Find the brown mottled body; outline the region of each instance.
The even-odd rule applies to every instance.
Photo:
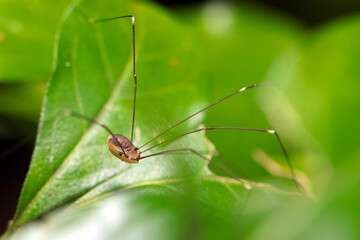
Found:
[[[131,142],[131,141],[124,136],[119,134],[114,134],[115,138],[116,136],[116,141],[113,136],[113,135],[110,135],[107,141],[110,152],[115,156],[123,161],[124,161],[128,163],[138,163],[140,158],[140,155],[136,148]],[[122,146],[123,150],[124,148],[125,154],[123,152],[121,148]],[[121,147],[119,145],[120,143]]]

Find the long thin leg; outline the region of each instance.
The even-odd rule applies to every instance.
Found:
[[[128,157],[125,152],[121,144],[120,144],[115,136],[111,130],[105,125],[101,123],[94,119],[88,117],[79,113],[69,110],[64,110],[62,113],[67,116],[70,116],[79,118],[90,122],[96,124],[100,126],[110,133],[111,135],[115,140],[120,147],[126,158],[127,157]]]
[[[75,8],[76,11],[87,20],[92,23],[101,23],[111,21],[118,19],[127,18],[131,18],[132,20],[132,42],[133,68],[134,88],[133,112],[132,124],[131,133],[131,142],[133,141],[133,137],[135,120],[136,97],[137,93],[137,80],[135,59],[135,16],[131,15],[127,15],[100,19],[94,19],[90,17],[86,14],[80,9],[79,8]]]
[[[140,158],[140,160],[151,157],[159,155],[177,152],[183,151],[187,151],[194,154],[208,162],[221,170],[233,178],[245,187],[248,191],[248,193],[244,201],[243,206],[240,211],[239,216],[242,213],[247,203],[251,193],[252,187],[243,180],[237,177],[236,175],[224,168],[220,165],[208,158],[204,156],[197,151],[191,148],[184,148],[182,149],[177,149],[167,150],[152,154],[145,156]]]
[[[138,148],[139,149],[140,149],[146,145],[153,141],[165,133],[177,126],[191,118],[204,111],[221,102],[233,96],[250,88],[252,88],[265,85],[270,85],[267,83],[263,84],[256,84],[244,87],[229,95],[221,99],[206,107],[198,111],[191,115],[179,122],[169,128],[147,142]]]
[[[290,170],[290,173],[296,187],[299,191],[300,192],[302,192],[298,182],[296,179],[296,175],[286,150],[278,134],[275,130],[260,129],[254,128],[231,127],[230,127],[205,127],[199,129],[182,134],[169,139],[153,146],[141,152],[142,153],[166,143],[177,139],[190,134],[202,131],[211,130],[220,130],[218,129],[227,130],[237,130],[254,131],[263,132],[273,134],[275,135],[278,142],[281,148],[285,158],[288,166]]]

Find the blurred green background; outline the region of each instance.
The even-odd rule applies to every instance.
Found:
[[[146,187],[139,190],[141,197],[132,201],[132,195],[120,200],[115,197],[102,203],[85,213],[73,212],[63,218],[49,217],[51,225],[47,231],[41,233],[44,238],[61,233],[61,229],[79,231],[68,226],[66,222],[91,221],[91,211],[100,212],[113,204],[119,207],[119,215],[110,221],[119,221],[123,212],[121,206],[137,209],[137,214],[158,220],[152,224],[129,213],[128,221],[138,221],[146,233],[159,226],[168,224],[179,226],[175,235],[180,239],[187,237],[211,238],[240,236],[250,239],[359,239],[360,211],[358,190],[360,186],[360,167],[359,124],[360,116],[357,112],[360,105],[359,85],[360,73],[360,3],[354,0],[330,2],[319,1],[293,1],[185,2],[163,1],[145,6],[156,9],[181,27],[181,37],[190,39],[195,43],[183,68],[174,68],[173,74],[190,75],[188,82],[194,82],[195,88],[202,90],[189,100],[210,103],[246,85],[264,82],[276,83],[272,86],[247,92],[207,112],[203,121],[206,126],[232,126],[276,129],[282,137],[302,180],[312,199],[309,203],[295,201],[278,201],[276,197],[256,199],[256,193],[247,204],[247,222],[234,230],[232,225],[225,226],[218,224],[219,218],[208,216],[206,207],[199,206],[199,212],[191,214],[193,199],[188,199],[188,205],[178,200],[172,191],[165,192],[163,198],[151,195]],[[43,98],[53,67],[57,32],[61,30],[63,16],[70,3],[66,1],[28,1],[0,0],[0,127],[1,153],[0,162],[0,180],[2,196],[0,200],[1,232],[5,231],[7,222],[13,218],[32,153]],[[210,132],[206,136],[215,144],[217,151],[232,160],[231,169],[243,178],[280,186],[287,182],[281,175],[281,171],[271,170],[269,158],[281,163],[282,156],[278,144],[272,136],[250,133]],[[140,36],[145,35],[149,39],[146,46],[154,52],[160,47],[155,40],[151,40],[152,32],[145,32],[139,25]],[[120,229],[109,229],[110,233],[133,237],[124,223]],[[144,70],[140,79],[151,84],[157,78],[149,78]],[[154,61],[162,62],[168,56],[161,52]],[[163,65],[159,67],[153,77],[161,77]],[[181,229],[187,229],[189,235],[180,235]],[[173,237],[164,232],[163,238],[168,239]],[[168,209],[175,209],[175,213],[167,213]],[[106,217],[101,224],[108,225]],[[33,231],[42,231],[34,225]],[[218,174],[223,175],[220,171],[210,168]],[[161,32],[161,23],[156,30]],[[152,88],[144,83],[144,88]]]

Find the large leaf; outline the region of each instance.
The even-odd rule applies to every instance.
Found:
[[[92,199],[107,192],[137,184],[162,179],[175,179],[184,175],[210,175],[206,168],[206,162],[188,154],[186,157],[180,155],[159,157],[142,161],[139,165],[126,164],[111,156],[107,149],[106,140],[108,133],[99,127],[80,120],[62,116],[57,113],[65,109],[70,109],[91,117],[97,116],[98,120],[118,132],[129,136],[131,125],[132,94],[131,61],[131,19],[101,24],[91,23],[71,7],[66,14],[59,42],[58,58],[55,71],[49,86],[43,110],[39,135],[31,166],[23,190],[16,215],[14,226],[18,226],[66,202],[80,197]],[[138,134],[135,141],[143,142],[166,128],[172,122],[178,121],[206,103],[201,89],[202,79],[196,66],[191,67],[188,61],[189,54],[198,51],[193,41],[180,26],[151,6],[151,12],[141,5],[136,8],[138,28],[137,35],[139,89],[136,127]],[[80,7],[88,14],[97,18],[127,14],[133,11],[123,3],[109,2],[100,6],[85,5]],[[202,152],[208,148],[200,135],[195,135],[172,144],[172,148],[191,146]],[[200,117],[165,135],[160,140],[199,126]],[[152,76],[152,81],[144,81],[148,76]],[[176,111],[172,111],[173,106],[177,106]],[[96,10],[97,16],[91,11]]]
[[[67,10],[59,38],[56,67],[49,85],[45,99],[37,142],[30,169],[22,193],[12,228],[13,229],[57,207],[70,202],[81,205],[103,198],[107,194],[149,184],[152,192],[161,194],[160,188],[178,189],[172,184],[180,179],[192,179],[201,184],[199,199],[216,209],[226,217],[228,212],[236,205],[244,203],[247,190],[238,182],[227,179],[214,177],[208,169],[205,161],[191,154],[165,155],[147,159],[135,165],[130,165],[115,158],[109,153],[106,144],[108,133],[98,126],[82,120],[62,115],[63,110],[70,109],[90,117],[95,117],[115,132],[130,136],[133,89],[131,45],[131,19],[125,19],[99,24],[90,23],[85,15],[95,18],[109,17],[136,13],[137,72],[139,84],[136,121],[136,142],[142,143],[209,103],[206,85],[209,56],[213,56],[205,51],[207,47],[202,47],[196,36],[151,4],[137,4],[134,8],[126,2],[108,1],[100,4],[91,3],[81,4],[77,9],[73,6]],[[204,137],[199,134],[194,134],[166,146],[156,148],[153,153],[163,148],[172,149],[190,147],[209,157],[209,146]],[[160,138],[155,143],[199,127],[204,115],[199,116],[174,129]],[[268,211],[273,202],[259,203],[263,207],[259,211],[257,198],[251,197],[249,201],[253,203],[254,212]]]

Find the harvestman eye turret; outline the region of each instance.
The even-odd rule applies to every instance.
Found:
[[[147,158],[163,154],[178,152],[189,152],[207,161],[211,164],[220,169],[238,181],[248,189],[252,188],[243,180],[239,178],[229,171],[213,161],[202,155],[197,151],[191,148],[187,148],[167,150],[143,156],[140,155],[146,152],[168,142],[173,141],[184,136],[198,132],[212,130],[233,130],[254,131],[263,132],[275,135],[283,153],[290,171],[291,176],[297,189],[301,192],[301,187],[296,179],[295,172],[292,166],[291,162],[279,136],[275,130],[270,130],[254,128],[232,127],[205,127],[194,130],[169,139],[141,151],[140,150],[167,132],[186,121],[200,113],[229,98],[248,89],[269,84],[256,84],[244,87],[232,93],[202,109],[201,109],[173,125],[139,147],[134,146],[133,141],[133,137],[135,121],[136,94],[137,90],[137,78],[135,70],[135,17],[132,15],[121,16],[96,20],[87,16],[84,12],[77,8],[75,8],[76,11],[90,22],[96,24],[124,18],[130,18],[132,21],[132,61],[133,69],[134,89],[133,112],[131,134],[130,140],[124,136],[119,134],[115,134],[105,125],[96,120],[70,110],[66,110],[66,115],[72,116],[89,121],[102,127],[110,133],[110,135],[107,141],[109,150],[114,156],[127,163],[137,163],[141,160]]]

